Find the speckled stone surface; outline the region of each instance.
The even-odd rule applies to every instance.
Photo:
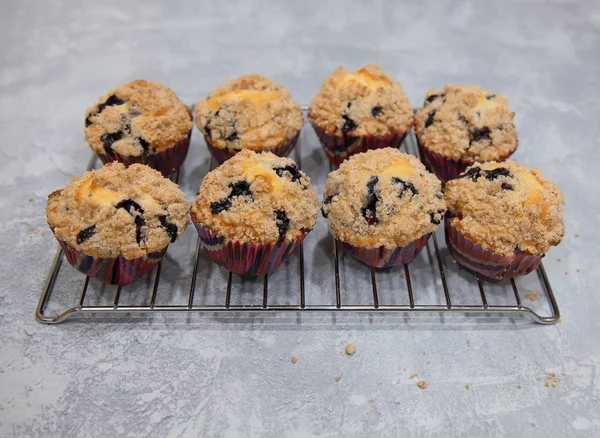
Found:
[[[146,0],[137,7],[122,1],[88,2],[88,8],[53,0],[4,2],[0,19],[0,240],[4,251],[0,259],[0,436],[262,436],[266,437],[431,435],[596,436],[600,433],[600,383],[596,377],[600,354],[598,215],[600,199],[597,176],[600,159],[600,57],[600,4],[596,1],[409,2],[401,7],[395,2],[244,1],[178,4]],[[355,68],[366,62],[377,63],[400,80],[413,104],[418,105],[427,89],[449,83],[474,83],[508,95],[522,144],[514,159],[538,167],[565,190],[567,234],[562,244],[550,252],[544,261],[562,312],[561,324],[541,327],[528,319],[385,315],[237,315],[207,315],[72,319],[60,325],[47,326],[34,321],[34,311],[57,245],[44,222],[45,197],[84,169],[90,152],[83,140],[83,115],[86,107],[114,85],[137,78],[155,79],[172,87],[186,102],[193,103],[223,81],[245,73],[259,72],[287,86],[298,101],[307,104],[325,76],[339,65]],[[318,268],[332,259],[323,218],[307,242],[307,289],[330,293],[333,279]],[[165,280],[176,294],[189,272],[196,236],[191,228],[173,250],[181,257],[165,263]],[[190,157],[182,176],[190,200],[209,164],[203,142],[195,130]],[[302,163],[320,191],[325,180],[317,170],[327,165],[312,132],[305,128]],[[201,280],[225,275],[202,260],[198,293],[223,298],[223,285]],[[245,292],[245,297],[260,302],[261,290]],[[353,357],[343,353],[348,342],[357,345]],[[371,294],[355,283],[356,297]],[[279,278],[283,289],[296,280]],[[80,282],[67,265],[66,272]]]

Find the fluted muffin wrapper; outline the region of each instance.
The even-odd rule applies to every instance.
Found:
[[[134,281],[143,275],[151,271],[162,259],[168,248],[166,246],[163,250],[151,253],[152,257],[145,256],[133,259],[127,259],[121,255],[117,257],[109,258],[98,257],[87,254],[82,250],[78,250],[72,247],[55,235],[56,239],[62,248],[67,261],[76,269],[87,276],[97,278],[105,283],[115,285],[125,285]]]
[[[243,149],[220,148],[213,146],[209,137],[205,135],[205,141],[210,152],[220,165]],[[297,143],[300,132],[299,130],[296,135],[291,138],[286,140],[274,148],[267,149],[255,152],[270,152],[280,157],[287,157],[295,147]]]
[[[484,249],[459,231],[451,223],[452,215],[447,215],[445,219],[445,234],[447,246],[456,262],[466,267],[487,277],[499,280],[511,278],[527,274],[537,269],[538,266],[544,255],[530,255],[518,249],[513,256],[507,257],[500,255],[489,249]]]
[[[168,177],[175,173],[182,165],[187,155],[190,143],[191,135],[191,129],[187,137],[178,142],[173,146],[163,151],[152,154],[136,156],[125,156],[113,151],[107,154],[97,154],[105,165],[106,164],[115,161],[121,162],[127,166],[137,163],[146,165],[161,172],[163,176]]]
[[[357,247],[345,242],[339,241],[343,250],[357,260],[371,267],[384,268],[411,263],[426,245],[432,233],[428,233],[419,238],[407,245],[390,249],[383,247],[371,249],[366,249]]]
[[[426,147],[422,145],[417,136],[416,137],[421,159],[421,160],[429,170],[433,172],[441,181],[446,182],[452,179],[456,179],[461,174],[470,166],[474,164],[475,160],[465,160],[461,159],[457,160],[452,159],[430,150]],[[505,161],[517,150],[518,142],[514,150],[507,154],[494,160],[495,161]]]
[[[262,244],[244,242],[232,240],[214,233],[207,227],[197,222],[192,214],[192,220],[197,230],[204,249],[209,257],[217,264],[232,272],[241,276],[260,276],[274,272],[300,245],[311,229],[303,230],[303,234],[295,240],[285,239],[276,243]]]
[[[352,136],[345,134],[340,136],[326,132],[322,128],[311,122],[311,124],[329,160],[333,165],[338,166],[352,155],[373,149],[386,148],[384,147],[398,148],[412,127],[410,127],[404,132],[398,132],[382,136]]]

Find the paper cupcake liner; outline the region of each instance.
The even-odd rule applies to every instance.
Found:
[[[312,127],[313,127],[328,158],[333,165],[338,166],[344,161],[352,155],[373,149],[377,149],[387,147],[398,148],[411,128],[410,126],[406,132],[400,133],[395,133],[384,136],[364,136],[358,137],[344,134],[340,136],[328,133],[324,130],[311,122]]]
[[[116,285],[122,285],[129,284],[143,275],[151,271],[162,259],[167,249],[166,247],[161,251],[154,252],[146,256],[129,260],[122,256],[123,255],[113,258],[104,258],[92,256],[87,254],[83,251],[74,249],[63,241],[57,238],[57,240],[61,246],[68,261],[75,269],[88,276],[96,278],[106,283]]]
[[[475,160],[454,160],[432,151],[422,145],[417,136],[416,137],[421,159],[421,160],[429,170],[436,174],[436,175],[441,181],[445,182],[456,178],[470,166],[474,164]],[[518,141],[515,149],[506,155],[495,159],[495,161],[505,161],[515,152],[518,146]]]
[[[535,256],[526,254],[518,249],[512,257],[504,257],[488,249],[483,248],[458,231],[451,223],[451,216],[446,216],[445,221],[445,231],[446,243],[454,259],[460,264],[487,277],[499,280],[506,279],[527,274],[536,270],[544,254]]]
[[[212,145],[209,138],[205,135],[205,141],[210,152],[220,165],[221,164],[241,151],[242,149],[219,148]],[[295,147],[300,133],[300,130],[296,135],[274,148],[263,150],[266,151],[271,152],[277,156],[284,157],[288,156]],[[262,150],[255,152],[264,152]]]
[[[203,246],[208,256],[217,264],[232,272],[241,276],[260,276],[274,272],[293,252],[302,242],[311,230],[307,230],[296,240],[285,240],[272,244],[257,244],[230,240],[215,234],[206,227],[196,222],[193,216],[192,221],[196,228]]]
[[[388,249],[382,246],[374,249],[365,249],[357,247],[341,241],[339,241],[343,250],[351,256],[361,262],[369,266],[379,268],[384,268],[411,263],[422,249],[426,246],[427,242],[432,233],[428,233],[406,246],[392,249]]]
[[[191,135],[191,130],[187,137],[166,150],[152,154],[136,156],[128,156],[122,155],[114,151],[108,154],[97,154],[104,164],[115,161],[120,162],[128,166],[135,163],[144,164],[161,172],[163,176],[168,177],[177,171],[183,163],[187,155],[189,147]]]

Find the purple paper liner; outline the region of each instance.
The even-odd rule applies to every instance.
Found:
[[[392,249],[388,249],[382,246],[374,249],[365,249],[354,246],[345,242],[339,241],[343,250],[357,260],[369,266],[379,268],[384,268],[411,263],[422,249],[425,247],[432,233],[428,233],[406,246]]]
[[[475,160],[457,160],[451,159],[430,150],[427,147],[423,146],[419,140],[418,136],[415,135],[420,154],[421,160],[429,170],[433,172],[441,181],[446,182],[452,179],[456,179],[461,174],[470,166],[474,164]],[[505,156],[497,158],[493,161],[505,161],[518,149],[518,141],[515,149]]]
[[[106,164],[115,161],[121,162],[127,166],[137,163],[146,165],[161,172],[163,176],[168,177],[177,171],[183,163],[187,155],[190,143],[191,135],[191,129],[187,137],[166,150],[152,154],[136,156],[125,156],[113,151],[107,154],[97,154],[105,165]]]
[[[351,136],[346,134],[338,135],[328,133],[317,125],[311,122],[313,128],[319,139],[320,143],[324,150],[329,160],[333,165],[338,166],[344,161],[351,156],[358,153],[365,152],[368,150],[389,147],[398,148],[412,127],[409,127],[406,132],[389,134],[385,136]]]
[[[208,148],[213,157],[221,164],[241,151],[242,149],[219,148],[212,145],[210,141],[210,138],[205,135],[205,141]],[[300,130],[296,135],[274,148],[257,151],[255,152],[270,152],[280,157],[287,157],[295,147],[300,133]]]
[[[112,258],[105,258],[88,255],[83,251],[74,249],[63,241],[57,238],[57,240],[61,246],[68,261],[75,269],[88,276],[97,278],[105,283],[115,285],[125,285],[130,283],[152,270],[162,259],[167,249],[151,253],[146,256],[133,259],[127,259],[122,255]]]
[[[219,265],[232,272],[241,276],[260,276],[274,272],[293,252],[302,242],[311,230],[303,230],[303,234],[296,240],[289,240],[285,239],[276,243],[260,244],[228,240],[223,236],[216,235],[206,227],[198,223],[192,214],[192,220],[198,232],[203,247],[210,258]]]
[[[451,223],[452,216],[446,216],[445,221],[445,232],[446,242],[453,258],[460,264],[487,277],[499,280],[512,278],[518,276],[524,275],[536,270],[544,254],[540,255],[530,255],[517,249],[512,257],[505,257],[498,254],[489,249],[485,249],[475,243],[457,230]]]

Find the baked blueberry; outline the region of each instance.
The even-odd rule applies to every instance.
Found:
[[[80,231],[77,235],[76,240],[78,244],[80,244],[86,241],[92,237],[96,232],[96,226],[92,225]]]

